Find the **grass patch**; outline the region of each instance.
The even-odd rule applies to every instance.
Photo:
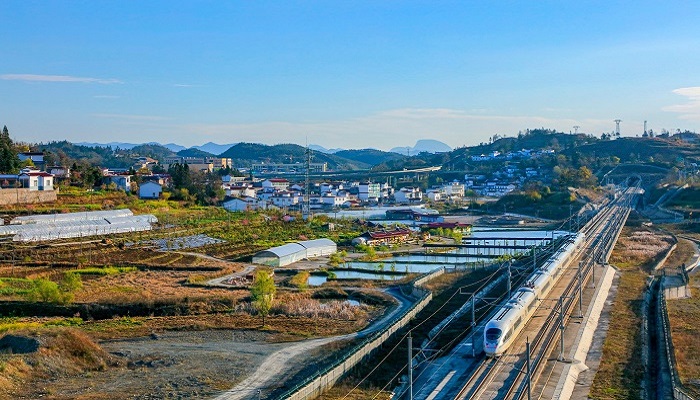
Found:
[[[83,323],[82,319],[76,317],[74,318],[55,318],[43,320],[32,320],[14,317],[9,317],[5,318],[0,318],[0,333],[19,330],[36,329],[46,327],[74,327],[81,326]]]
[[[603,353],[600,365],[591,387],[589,398],[596,399],[640,399],[640,388],[644,373],[641,361],[641,313],[643,295],[646,287],[647,273],[671,244],[670,237],[641,229],[633,229],[626,227],[613,251],[611,263],[618,267],[620,276],[607,334],[603,347]]]
[[[0,278],[0,296],[25,296],[34,290],[34,281],[30,279],[22,278]]]
[[[69,270],[68,272],[75,273],[83,275],[94,275],[103,276],[114,275],[131,272],[137,271],[137,267],[120,267],[109,266],[101,268],[97,267],[85,268]]]

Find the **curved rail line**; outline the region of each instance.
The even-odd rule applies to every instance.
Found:
[[[608,201],[604,206],[581,230],[586,235],[584,248],[579,251],[579,261],[581,265],[582,287],[584,287],[590,278],[592,270],[598,262],[608,258],[622,224],[626,219],[630,211],[629,206],[631,195],[636,188],[628,188],[620,198]],[[574,274],[565,289],[562,295],[567,300],[562,302],[562,310],[555,306],[547,317],[542,328],[538,332],[531,343],[531,352],[534,356],[531,363],[531,377],[540,374],[547,356],[555,343],[559,332],[559,313],[563,313],[568,320],[571,309],[578,303],[578,296],[574,296],[578,287],[578,274]],[[496,359],[487,359],[483,357],[477,363],[476,367],[455,398],[459,399],[470,398],[478,398],[494,380],[507,364]],[[509,379],[504,386],[498,391],[502,393],[498,398],[510,398],[521,399],[527,394],[527,383],[523,369],[526,360],[519,359],[511,367],[519,371],[514,379]],[[510,353],[506,352],[501,359]]]

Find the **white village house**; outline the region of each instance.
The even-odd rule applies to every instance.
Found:
[[[139,188],[139,199],[157,199],[161,197],[162,191],[162,185],[156,182],[149,181],[142,184]]]

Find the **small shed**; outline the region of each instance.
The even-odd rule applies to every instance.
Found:
[[[142,184],[139,188],[139,199],[158,199],[162,192],[162,185],[155,182],[150,181]]]

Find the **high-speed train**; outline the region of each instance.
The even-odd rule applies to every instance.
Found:
[[[580,233],[569,236],[565,245],[560,248],[539,268],[528,278],[527,283],[516,291],[506,303],[497,310],[492,319],[487,322],[484,331],[484,350],[487,356],[492,357],[500,356],[503,352],[507,350],[536,309],[540,301],[547,296],[567,264],[584,244],[584,234]]]

